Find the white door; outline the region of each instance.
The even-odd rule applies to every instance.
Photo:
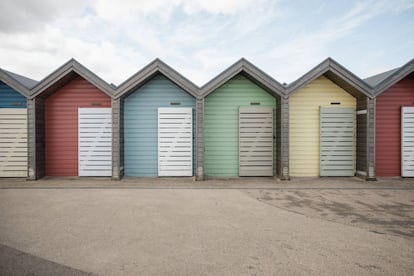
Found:
[[[23,108],[1,108],[0,111],[0,177],[27,177],[27,109]]]
[[[355,174],[354,167],[355,135],[355,111],[353,108],[335,107],[320,107],[320,176],[352,176]]]
[[[78,108],[79,152],[79,176],[112,176],[112,112],[111,108]]]
[[[193,154],[192,143],[193,139],[192,128],[192,108],[158,108],[158,176],[192,176],[193,166]]]
[[[265,107],[240,107],[239,112],[239,176],[273,176],[273,135],[273,109]]]
[[[402,141],[401,146],[401,165],[402,169],[401,169],[403,177],[414,177],[414,107],[402,107],[401,134]]]

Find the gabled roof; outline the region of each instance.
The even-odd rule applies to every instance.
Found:
[[[74,76],[78,75],[86,80],[92,84],[100,90],[109,96],[113,98],[114,92],[112,87],[107,83],[73,58],[67,62],[53,72],[42,80],[35,86],[32,88],[30,98],[34,98],[40,95],[45,94],[52,93],[70,81]]]
[[[205,97],[227,82],[234,77],[239,74],[243,74],[249,79],[256,84],[262,88],[266,90],[275,96],[283,96],[285,89],[282,84],[281,84],[244,58],[242,58],[204,85],[201,89],[201,97]]]
[[[0,81],[4,82],[7,85],[27,98],[30,94],[30,89],[38,82],[36,81],[25,77],[0,68]]]
[[[134,89],[142,85],[155,75],[159,73],[166,77],[178,86],[194,97],[199,99],[199,88],[193,83],[171,67],[165,63],[161,60],[157,58],[132,76],[117,87],[115,96],[116,98],[120,97],[126,93],[130,92]]]
[[[327,58],[322,62],[304,75],[292,83],[287,86],[286,90],[288,95],[292,94],[313,81],[323,75],[329,79],[337,85],[355,97],[361,94],[361,93],[368,97],[372,97],[372,89],[362,80],[333,59],[331,58]]]
[[[372,87],[374,87],[384,80],[385,79],[397,71],[400,68],[396,68],[376,75],[374,75],[370,77],[364,79],[364,81]]]
[[[376,96],[387,90],[389,88],[404,78],[408,76],[410,76],[414,78],[414,58],[407,63],[401,67],[395,69],[378,75],[373,76],[367,79],[378,78],[378,80],[374,88],[374,93],[372,93]],[[379,76],[381,76],[382,74],[382,78],[378,77]]]

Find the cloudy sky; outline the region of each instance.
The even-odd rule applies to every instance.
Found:
[[[39,80],[43,78],[72,57],[76,59],[109,83],[120,83],[157,57],[163,60],[198,85],[202,85],[242,57],[246,58],[280,82],[291,82],[329,56],[333,58],[362,78],[400,66],[414,57],[414,0],[362,0],[358,1],[344,0],[117,0],[110,0],[0,0],[0,67]]]

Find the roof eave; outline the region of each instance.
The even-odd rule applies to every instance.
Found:
[[[152,77],[158,73],[163,75],[192,96],[197,99],[199,98],[199,88],[193,83],[171,67],[159,59],[157,58],[152,62],[147,65],[118,86],[115,93],[115,98],[121,97],[127,93],[140,86],[146,82]]]
[[[364,95],[371,98],[373,97],[372,88],[362,80],[343,66],[331,58],[328,58],[322,62],[318,65],[313,68],[298,79],[288,86],[286,90],[288,95],[289,96],[315,80],[316,79],[330,72],[338,77],[351,87],[357,90]]]
[[[29,89],[27,88],[11,76],[6,72],[0,68],[0,80],[13,89],[22,95],[27,98],[29,97],[30,93]]]
[[[395,72],[383,80],[375,86],[374,91],[374,96],[377,96],[389,89],[389,88],[409,75],[414,72],[414,59],[412,59]]]
[[[283,96],[285,93],[285,88],[278,82],[251,63],[243,58],[238,61],[226,69],[210,81],[204,85],[201,89],[201,97],[204,98],[227,82],[238,74],[243,73],[247,74],[253,81],[259,84],[264,87],[269,91],[275,96]]]
[[[100,90],[107,95],[112,98],[114,97],[114,91],[110,85],[96,75],[91,71],[81,64],[75,60],[71,59],[42,80],[34,87],[31,92],[30,99],[37,97],[45,92],[49,88],[60,80],[67,76],[71,73],[75,73],[89,82]]]

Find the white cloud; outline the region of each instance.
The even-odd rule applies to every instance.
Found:
[[[40,29],[46,24],[59,18],[64,15],[71,17],[79,14],[87,5],[87,1],[79,0],[64,1],[48,0],[2,0],[0,3],[0,9],[1,13],[0,20],[0,32],[5,32],[9,33],[18,32],[27,32]]]
[[[118,83],[124,80],[139,68],[144,66],[148,61],[136,50],[129,48],[125,48],[120,52],[116,46],[110,42],[100,43],[102,44],[88,42],[72,37],[67,37],[57,29],[49,26],[41,32],[32,33],[28,36],[23,34],[0,34],[0,52],[0,59],[2,62],[2,67],[35,79],[41,79],[50,73],[72,57],[76,59],[86,66],[91,70],[109,82],[114,82]]]
[[[292,82],[324,59],[328,57],[329,49],[333,44],[355,31],[366,22],[382,14],[386,14],[390,11],[396,12],[413,7],[414,5],[408,1],[369,1],[357,2],[348,12],[341,16],[328,19],[325,23],[323,28],[317,29],[310,32],[305,32],[297,34],[289,39],[275,45],[270,52],[270,56],[273,60],[277,68],[272,69],[273,73],[277,71],[280,78],[287,82]]]
[[[187,14],[191,15],[191,14],[203,12],[211,14],[235,14],[258,5],[264,0],[180,0],[142,0],[138,1],[134,0],[123,0],[121,4],[116,4],[111,0],[93,0],[93,6],[97,16],[104,18],[111,21],[127,21],[132,17],[136,16],[140,17],[142,16],[146,17],[150,14],[155,15],[167,21],[174,9],[181,8]]]
[[[47,0],[5,0],[0,2],[0,10],[5,11],[0,19],[0,67],[39,79],[50,73],[73,56],[97,74],[109,82],[119,83],[140,69],[153,59],[159,57],[197,84],[202,85],[243,56],[280,81],[292,81],[331,54],[336,44],[359,30],[364,24],[377,17],[396,15],[414,6],[413,1],[355,1],[342,6],[352,7],[345,11],[325,12],[336,6],[322,1],[322,8],[315,7],[315,11],[326,14],[317,23],[317,27],[308,24],[296,15],[298,6],[280,1],[264,0],[192,0],[173,0],[169,1],[155,0],[126,0],[118,3],[108,0],[77,0],[66,2]],[[413,32],[406,29],[407,35]],[[304,9],[302,14],[309,14]]]

